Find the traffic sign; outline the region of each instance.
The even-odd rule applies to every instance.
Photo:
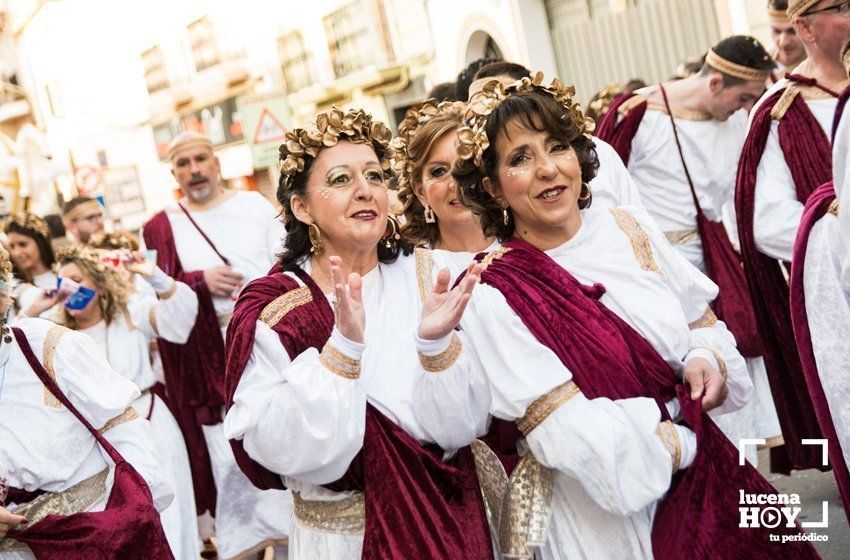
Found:
[[[286,124],[290,122],[290,115],[285,93],[281,91],[244,95],[239,98],[238,104],[246,136],[250,143],[255,169],[262,169],[277,165],[279,158],[279,147],[283,142],[287,128]]]

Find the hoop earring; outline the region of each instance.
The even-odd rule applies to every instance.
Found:
[[[503,225],[508,226],[510,222],[510,215],[507,208],[503,208],[502,210],[503,216]]]
[[[10,334],[11,330],[7,323],[8,319],[8,309],[7,312],[0,316],[0,338],[2,338],[2,341],[8,344],[12,342],[12,338]]]
[[[308,236],[311,246],[310,253],[316,256],[322,255],[324,249],[321,239],[320,231],[314,222],[308,225]]]
[[[589,186],[586,182],[582,182],[581,190],[578,199],[579,203],[586,203],[592,199],[592,194]]]
[[[424,209],[424,218],[426,223],[436,223],[436,218],[435,214],[431,208],[427,203],[423,203]]]
[[[397,221],[389,215],[388,220],[387,228],[385,229],[385,233],[382,239],[384,246],[388,249],[392,249],[394,243],[397,243],[400,238],[399,230]]]

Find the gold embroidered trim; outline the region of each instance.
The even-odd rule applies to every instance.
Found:
[[[47,332],[42,350],[42,361],[44,368],[50,379],[56,382],[56,375],[53,364],[55,352],[57,346],[61,338],[68,329],[59,325],[53,325]],[[45,387],[44,390],[44,404],[49,407],[54,408],[61,408],[62,405],[58,398]]]
[[[768,9],[767,12],[769,17],[777,20],[781,20],[783,23],[787,23],[790,21],[787,14],[787,10]]]
[[[488,268],[495,260],[499,259],[511,250],[511,248],[502,246],[494,250],[487,253],[484,257],[482,261],[483,269],[482,267],[482,272]]]
[[[647,96],[638,94],[630,98],[620,105],[617,112],[621,115],[625,116],[632,110],[642,104],[647,102]]]
[[[648,236],[632,215],[632,214],[625,210],[620,208],[610,208],[609,210],[616,220],[617,224],[630,240],[634,254],[641,268],[646,271],[651,271],[657,273],[662,279],[665,276],[658,266],[654,258]]]
[[[432,274],[434,262],[432,251],[419,247],[414,250],[415,258],[415,265],[417,278],[421,299],[424,302],[431,290],[432,284]]]
[[[422,366],[426,371],[436,373],[444,371],[453,365],[461,353],[462,347],[462,343],[457,335],[453,332],[449,345],[446,350],[437,355],[431,356],[426,355],[419,352],[419,360]]]
[[[669,231],[664,232],[664,233],[671,245],[680,245],[688,243],[699,238],[699,231],[695,228],[690,229]]]
[[[176,293],[178,286],[176,281],[172,281],[171,285],[166,291],[162,293],[158,293],[157,296],[159,300],[166,300],[172,297]]]
[[[492,533],[497,540],[503,558],[532,560],[533,552],[530,547],[541,546],[545,543],[551,510],[554,482],[554,471],[541,465],[530,452],[523,456],[509,479],[498,458],[488,446],[479,439],[470,444],[485,504],[485,508]]]
[[[523,417],[517,420],[516,424],[520,431],[526,436],[548,417],[553,412],[580,392],[580,388],[571,380],[557,387],[537,399],[527,408]]]
[[[793,103],[800,91],[799,87],[793,83],[787,87],[782,95],[771,110],[771,118],[777,121],[781,121],[786,113]]]
[[[704,314],[698,319],[690,323],[689,324],[689,329],[693,330],[701,328],[707,328],[712,326],[716,324],[718,320],[711,308],[707,308]]]
[[[693,110],[675,109],[674,107],[672,116],[676,119],[687,121],[700,122],[710,121],[714,118],[711,113]],[[647,108],[648,110],[659,111],[669,116],[669,114],[665,105],[656,103],[650,102]]]
[[[276,324],[288,313],[296,308],[312,301],[312,295],[308,286],[301,286],[280,296],[267,305],[260,314],[260,320],[272,327]]]
[[[670,420],[666,420],[659,423],[656,429],[656,434],[661,440],[670,455],[672,459],[672,472],[676,473],[679,469],[681,461],[681,445],[678,434],[673,424]]]
[[[761,70],[738,64],[724,58],[715,52],[713,48],[709,48],[706,58],[706,62],[709,66],[722,73],[729,76],[747,81],[762,82],[766,82],[771,74],[771,70]]]
[[[829,205],[827,209],[828,214],[829,213],[837,216],[839,211],[839,201],[838,199],[834,199]]]
[[[137,412],[132,406],[128,406],[122,413],[108,421],[103,427],[98,430],[101,434],[105,433],[119,425],[139,418],[139,414]]]
[[[364,493],[358,492],[342,500],[332,501],[304,500],[298,492],[293,491],[294,516],[301,524],[311,528],[337,534],[359,535],[363,533],[365,522],[365,506]]]
[[[41,495],[29,502],[13,509],[12,513],[26,517],[28,521],[27,527],[31,527],[49,515],[69,515],[75,513],[87,511],[102,498],[106,490],[105,485],[109,470],[108,468],[91,477],[73,485],[64,491],[56,493],[49,492]],[[16,550],[30,550],[24,544],[10,538],[0,539],[0,552],[4,552]]]
[[[156,313],[159,305],[155,305],[150,308],[149,313],[149,322],[152,330],[157,337],[159,337],[159,333],[156,318]]]
[[[727,365],[718,352],[711,348],[707,347],[696,347],[698,348],[706,350],[710,352],[713,356],[717,362],[719,371],[724,380],[727,378],[728,372]]]
[[[348,357],[332,346],[328,340],[319,356],[319,362],[323,365],[330,371],[335,374],[348,379],[355,379],[359,378],[361,364],[360,360],[356,360]]]

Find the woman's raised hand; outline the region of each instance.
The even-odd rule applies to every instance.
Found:
[[[424,304],[419,329],[419,337],[426,340],[437,340],[446,336],[458,325],[474,288],[478,281],[484,266],[474,261],[468,266],[466,275],[460,283],[452,289],[448,289],[451,278],[448,268],[441,269],[438,273],[436,281]]]
[[[342,259],[336,255],[329,258],[334,286],[334,301],[332,302],[336,327],[343,336],[355,342],[363,343],[365,330],[365,311],[362,300],[362,277],[356,273],[351,273],[347,280],[343,278],[342,269]]]

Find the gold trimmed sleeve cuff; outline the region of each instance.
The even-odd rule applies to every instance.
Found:
[[[529,405],[523,417],[517,420],[516,424],[520,431],[526,436],[551,415],[553,412],[566,403],[576,395],[580,393],[579,387],[571,380],[556,387],[537,399]]]
[[[335,327],[332,334],[319,355],[319,362],[330,372],[347,379],[359,379],[361,371],[361,357],[366,345],[346,338]]]
[[[438,373],[446,370],[452,366],[456,362],[460,355],[462,350],[462,342],[456,333],[452,332],[447,336],[437,340],[428,340],[422,339],[416,336],[416,344],[420,363],[427,372]]]
[[[726,364],[721,355],[714,349],[707,347],[697,347],[690,350],[685,359],[685,363],[694,358],[701,358],[706,360],[710,363],[714,363],[715,366],[724,379],[727,379],[728,373],[728,369]]]

